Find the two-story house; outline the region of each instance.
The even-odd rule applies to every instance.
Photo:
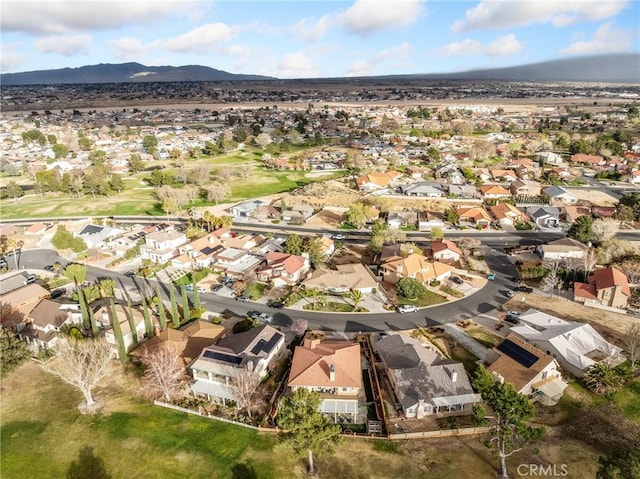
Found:
[[[431,242],[431,257],[435,260],[441,261],[458,262],[463,255],[462,252],[453,241],[444,238]]]
[[[211,266],[214,271],[218,271],[230,276],[242,279],[247,275],[256,270],[262,262],[262,258],[252,254],[245,250],[233,248],[224,248],[223,250],[213,253],[214,260]]]
[[[320,412],[327,415],[335,422],[358,423],[359,395],[362,389],[362,375],[359,344],[343,340],[322,340],[310,332],[305,339],[303,344],[295,348],[292,361],[287,387],[292,392],[299,388],[303,388],[318,392],[321,396]]]
[[[485,361],[488,365],[487,370],[500,382],[507,382],[513,385],[517,392],[528,396],[544,405],[555,405],[562,396],[564,390],[568,385],[564,382],[558,369],[559,365],[555,359],[534,346],[522,340],[513,334],[509,334],[505,339],[488,352]]]
[[[618,269],[612,266],[606,268],[597,270],[592,275],[588,277],[587,283],[574,283],[574,300],[583,303],[587,306],[605,306],[615,308],[626,308],[631,295],[629,284],[626,275]]]
[[[441,281],[449,277],[454,269],[452,266],[438,261],[432,261],[421,255],[413,252],[406,257],[391,257],[386,259],[384,263],[380,265],[384,281],[395,284],[403,277],[410,277],[427,284],[435,280]]]
[[[178,247],[178,256],[173,258],[171,261],[172,266],[183,269],[193,269],[200,270],[208,267],[214,262],[214,254],[224,249],[222,242],[218,236],[212,233],[186,244]]]
[[[266,264],[260,267],[256,272],[256,276],[260,281],[267,282],[272,282],[275,287],[288,286],[295,285],[305,278],[310,269],[310,265],[308,255],[303,256],[277,252],[270,252],[265,256]]]
[[[241,333],[233,334],[223,337],[215,344],[204,348],[196,360],[190,365],[189,369],[194,380],[190,387],[194,395],[205,397],[209,400],[219,402],[235,401],[234,382],[241,372],[249,370],[254,374],[261,378],[265,376],[285,346],[285,335],[269,325],[263,325]]]
[[[145,244],[140,247],[140,250],[142,259],[147,259],[155,263],[161,264],[170,261],[177,253],[177,247],[188,242],[184,233],[173,230],[166,230],[152,233],[145,236]]]
[[[119,304],[115,304],[113,309],[115,310],[115,317],[113,317],[113,312],[110,305],[99,305],[94,308],[93,313],[96,320],[100,328],[104,330],[106,342],[116,349],[118,345],[113,328],[113,321],[118,320],[123,337],[125,349],[128,351],[134,346],[134,329],[137,343],[141,343],[144,339],[146,334],[146,328],[143,313],[136,308],[129,309],[127,305]],[[129,318],[130,313],[134,324],[133,330]]]

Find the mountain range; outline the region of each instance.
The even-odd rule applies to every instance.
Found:
[[[392,75],[369,77],[358,77],[358,81],[368,78],[396,80],[458,80],[489,81],[555,81],[621,83],[640,83],[640,54],[636,53],[600,55],[568,58],[518,66],[451,73]],[[260,81],[277,80],[277,78],[250,74],[235,74],[205,66],[193,65],[175,67],[171,66],[147,66],[135,62],[119,64],[101,64],[72,68],[1,74],[0,79],[1,85],[42,85],[65,84],[150,82],[173,82]],[[354,78],[343,78],[345,82]],[[320,83],[324,79],[317,79]],[[308,82],[312,79],[304,79]]]

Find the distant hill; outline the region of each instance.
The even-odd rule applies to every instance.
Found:
[[[121,64],[102,64],[72,68],[15,73],[0,74],[0,80],[3,85],[40,85],[63,84],[110,83],[144,82],[225,81],[267,80],[275,78],[256,75],[234,74],[205,66],[193,65],[176,67],[170,66],[147,66],[133,62]]]
[[[387,78],[397,78],[435,80],[485,80],[508,81],[556,81],[579,82],[628,83],[640,83],[640,54],[635,53],[617,54],[576,57],[511,67],[450,73],[435,74],[397,75],[383,77]]]
[[[620,83],[640,83],[640,54],[636,53],[575,57],[512,67],[437,74],[417,74],[391,75],[371,77],[321,79],[304,79],[305,82],[342,81],[347,82],[355,80],[376,79],[403,80],[460,80],[483,81],[554,81]],[[204,66],[192,65],[176,67],[168,66],[151,67],[136,63],[102,64],[72,68],[1,74],[0,81],[3,85],[37,85],[96,83],[213,81],[238,81],[277,80],[277,78],[257,75],[234,74]]]

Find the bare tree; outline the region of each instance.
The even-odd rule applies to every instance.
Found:
[[[253,398],[257,388],[260,383],[260,377],[253,369],[253,363],[249,361],[247,368],[243,368],[234,379],[231,384],[231,388],[237,405],[238,410],[247,412],[249,419],[252,417],[251,413],[254,403]]]
[[[219,182],[213,182],[206,188],[208,201],[214,201],[217,205],[217,203],[225,198],[231,194],[231,190],[228,184]]]
[[[627,329],[624,336],[623,343],[627,353],[628,358],[631,362],[631,368],[635,370],[635,365],[640,356],[640,323],[632,323]]]
[[[183,361],[174,348],[170,347],[161,347],[154,351],[146,354],[141,359],[145,371],[142,377],[142,388],[145,394],[153,399],[161,397],[167,402],[171,401],[174,397],[178,396],[189,379]]]
[[[582,259],[582,266],[581,268],[584,274],[584,281],[586,282],[590,274],[593,270],[597,264],[598,260],[598,256],[594,248],[589,248],[585,254]]]
[[[615,219],[611,218],[606,218],[602,219],[596,219],[592,224],[592,230],[596,241],[600,243],[614,237],[618,233],[620,226],[619,221]]]
[[[58,347],[56,357],[46,362],[42,366],[45,371],[57,376],[67,383],[79,389],[84,396],[86,405],[89,409],[96,404],[92,394],[93,390],[111,371],[112,361],[115,357],[115,352],[104,339],[87,339],[81,340],[63,339]]]
[[[560,280],[559,274],[562,267],[562,262],[558,260],[548,260],[543,263],[543,266],[549,270],[543,279],[543,290],[550,291],[550,296],[553,296],[553,293]]]
[[[629,283],[633,285],[640,284],[640,260],[636,259],[627,259],[618,264],[618,268],[626,275]]]
[[[290,329],[296,336],[300,336],[304,335],[308,327],[308,321],[304,319],[296,319],[292,324],[290,328]]]

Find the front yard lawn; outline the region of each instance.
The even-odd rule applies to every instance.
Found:
[[[330,301],[325,303],[312,303],[304,305],[303,308],[305,310],[315,311],[336,312],[354,312],[353,305],[345,303],[332,302]],[[367,310],[359,306],[358,311],[361,312],[367,312]]]
[[[244,295],[248,297],[253,301],[256,301],[264,296],[264,292],[268,285],[264,283],[254,282],[248,284],[243,292]]]
[[[420,307],[425,307],[446,302],[447,300],[446,298],[438,294],[428,290],[427,290],[416,299],[409,299],[399,295],[397,297],[397,301],[400,305],[404,304],[408,304],[413,305]]]

